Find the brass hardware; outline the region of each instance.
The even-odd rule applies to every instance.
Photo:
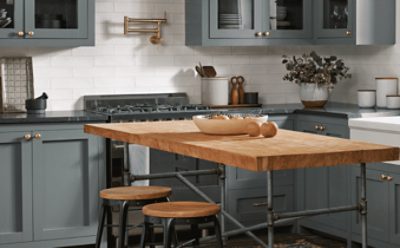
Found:
[[[40,133],[35,133],[34,136],[34,138],[38,140],[42,138],[40,137],[42,137]]]
[[[28,133],[29,134],[26,134],[25,133],[24,138],[26,141],[30,141],[32,139],[32,135]]]
[[[350,31],[346,31],[345,35],[346,33],[346,36],[351,36],[352,34],[352,32]]]
[[[34,35],[34,32],[33,31],[29,31],[28,34],[28,35],[31,39]]]
[[[392,181],[393,179],[393,177],[391,176],[387,176],[386,180],[388,181]]]
[[[147,19],[131,18],[130,18],[126,16],[124,18],[124,35],[128,35],[130,33],[152,33],[155,35],[152,35],[149,39],[149,41],[153,44],[160,44],[162,39],[161,36],[161,24],[166,23],[167,23],[166,12],[164,12],[164,18]],[[142,25],[142,27],[134,28],[130,27],[134,24],[138,25]],[[152,25],[152,28],[147,26]]]
[[[263,31],[263,36],[270,36],[270,32],[268,31],[264,32]]]
[[[19,38],[23,38],[25,35],[25,33],[23,31],[19,31],[18,33],[17,31],[17,35]]]
[[[259,203],[255,203],[254,202],[253,207],[259,207],[268,205],[267,202],[261,202]]]
[[[320,125],[319,128],[320,131],[325,131],[326,129],[326,127],[322,125]]]
[[[317,124],[316,124],[314,128],[316,128],[314,129],[318,131],[320,126]]]
[[[256,37],[260,37],[264,34],[261,32],[256,32],[255,35]]]
[[[382,173],[380,177],[381,181],[389,181],[393,180],[393,177],[383,174]]]

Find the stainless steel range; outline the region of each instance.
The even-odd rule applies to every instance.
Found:
[[[100,95],[84,96],[84,102],[85,110],[91,112],[104,115],[108,117],[108,122],[129,122],[167,120],[176,120],[191,119],[193,115],[204,114],[209,114],[218,110],[211,110],[208,106],[189,104],[189,99],[186,93],[168,93],[164,94],[144,94],[122,95]],[[134,147],[125,145],[111,140],[106,140],[107,152],[107,187],[110,187],[127,184],[127,176],[132,170],[132,163],[126,159],[135,154],[135,161],[142,161],[141,167],[148,165],[149,172],[156,173],[167,171],[177,171],[197,169],[206,169],[218,166],[210,162],[159,151],[151,149],[147,152]],[[218,178],[215,176],[207,176],[203,177],[195,177],[191,179],[198,185],[203,185],[207,191],[213,195],[218,195]],[[163,179],[153,183],[174,186],[174,192],[183,197],[190,192],[179,187],[181,183],[174,179]],[[215,190],[215,194],[211,193]]]

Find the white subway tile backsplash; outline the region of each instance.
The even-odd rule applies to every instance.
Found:
[[[379,76],[400,76],[400,45],[388,46],[289,46],[263,47],[185,47],[185,25],[184,0],[96,0],[96,47],[81,47],[64,49],[48,48],[0,49],[1,56],[33,56],[35,83],[35,95],[39,95],[44,91],[49,94],[49,110],[70,110],[83,108],[82,96],[93,94],[112,94],[176,92],[183,91],[188,93],[192,103],[201,103],[201,80],[193,69],[200,62],[204,65],[214,65],[219,76],[243,75],[246,79],[245,91],[259,91],[261,102],[266,104],[293,103],[299,102],[298,86],[282,79],[285,69],[281,62],[282,55],[297,55],[314,50],[323,55],[338,55],[350,66],[353,77],[337,85],[331,96],[331,100],[356,103],[356,90],[362,88],[375,88],[374,77]],[[137,34],[123,35],[123,15],[141,18],[162,17],[165,10],[167,14],[168,22],[162,29],[163,43],[155,47],[149,43],[149,34]]]

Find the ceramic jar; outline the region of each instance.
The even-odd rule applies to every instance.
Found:
[[[201,81],[202,87],[202,104],[207,106],[214,105],[228,105],[229,101],[229,82],[228,84],[229,79],[228,78],[220,77],[216,77],[214,78],[202,78],[202,83]]]
[[[379,78],[375,78],[376,82],[376,104],[378,108],[386,108],[387,106],[386,99],[387,95],[397,95],[398,91],[398,78],[394,77],[381,77]]]
[[[375,107],[376,101],[376,91],[374,90],[358,90],[358,106],[361,108],[371,108]]]
[[[305,107],[308,108],[320,108],[322,107],[327,103],[329,95],[328,88],[326,85],[320,85],[312,83],[301,83],[300,86],[300,99]]]
[[[388,95],[386,99],[387,101],[387,108],[390,109],[400,109],[400,95]]]

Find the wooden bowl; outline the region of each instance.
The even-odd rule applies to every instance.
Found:
[[[251,122],[263,123],[267,121],[268,117],[267,115],[259,117],[249,117],[242,119],[228,119],[224,120],[218,119],[210,119],[208,115],[198,115],[193,117],[194,122],[201,132],[208,134],[230,135],[237,134],[246,134],[246,129],[247,125]]]

